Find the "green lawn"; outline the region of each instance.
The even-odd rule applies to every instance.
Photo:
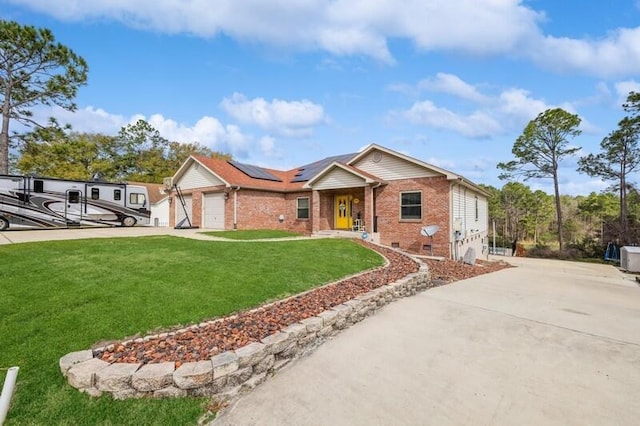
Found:
[[[188,324],[255,306],[267,301],[297,293],[350,274],[383,264],[380,256],[348,240],[330,239],[239,244],[233,242],[201,241],[172,237],[146,237],[45,242],[0,246],[0,367],[19,366],[18,386],[6,424],[137,424],[179,425],[193,424],[204,411],[207,401],[203,399],[145,400],[115,401],[108,397],[93,399],[70,387],[59,372],[58,359],[69,352],[86,349],[102,340],[118,339],[180,324]],[[0,382],[6,373],[0,370]]]
[[[235,231],[216,231],[202,232],[202,234],[207,235],[236,240],[247,240],[270,239],[277,238],[296,237],[300,236],[300,234],[288,231],[274,230],[239,230]]]

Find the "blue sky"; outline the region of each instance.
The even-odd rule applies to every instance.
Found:
[[[617,127],[624,114],[621,105],[630,90],[640,91],[640,1],[630,0],[599,1],[587,0],[409,0],[402,2],[387,0],[190,0],[88,0],[0,0],[0,18],[51,29],[57,39],[85,58],[89,65],[89,81],[78,93],[76,113],[44,108],[35,112],[40,118],[54,115],[77,130],[115,135],[122,126],[144,117],[168,139],[202,144],[233,155],[238,161],[286,170],[331,155],[354,152],[373,142],[463,175],[475,182],[502,187],[495,164],[512,159],[511,147],[528,122],[547,108],[561,107],[582,117],[582,135],[572,141],[585,154],[598,151],[600,140]],[[560,171],[561,192],[574,195],[603,190],[608,184],[575,172],[577,158],[565,160]],[[527,181],[531,187],[552,192],[550,181]]]

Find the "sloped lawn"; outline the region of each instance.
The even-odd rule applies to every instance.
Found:
[[[210,231],[202,232],[202,234],[217,237],[236,240],[249,240],[270,239],[294,237],[298,237],[302,235],[300,234],[288,231],[276,230],[238,230],[234,231]]]
[[[20,366],[18,384],[6,424],[145,424],[172,425],[193,424],[205,410],[206,399],[138,400],[115,401],[107,397],[92,399],[67,385],[58,368],[58,359],[68,352],[85,349],[100,341],[114,340],[159,329],[225,315],[306,290],[357,272],[381,265],[384,261],[378,254],[348,240],[332,239],[241,244],[230,242],[210,242],[171,237],[148,237],[45,242],[0,246],[0,367]],[[0,370],[0,381],[4,380],[5,371]]]

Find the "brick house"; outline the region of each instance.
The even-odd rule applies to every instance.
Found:
[[[468,247],[474,247],[477,257],[487,257],[488,209],[487,194],[478,186],[461,176],[373,143],[358,153],[329,157],[289,171],[273,170],[225,160],[191,155],[171,179],[183,192],[189,218],[194,226],[211,229],[282,229],[309,235],[321,233],[347,231],[365,233],[368,240],[420,254],[430,254],[454,258],[462,257]],[[184,209],[173,192],[170,207],[170,227],[185,218]],[[436,225],[439,230],[431,237],[421,234],[421,229]]]

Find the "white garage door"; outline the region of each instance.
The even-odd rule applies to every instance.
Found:
[[[203,224],[204,228],[215,229],[224,229],[225,221],[225,202],[223,193],[215,193],[213,194],[207,194],[204,196],[203,211]]]
[[[177,227],[185,217],[185,212],[180,200],[176,197],[176,225]],[[187,211],[189,215],[189,220],[193,222],[192,205],[192,198],[189,194],[189,196],[184,196],[185,206]],[[189,226],[189,224],[186,220],[181,226]]]

